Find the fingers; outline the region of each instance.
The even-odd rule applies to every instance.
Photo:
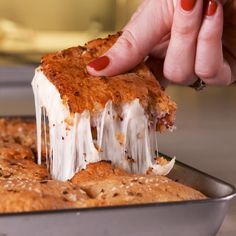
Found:
[[[229,52],[225,52],[225,57],[227,61],[224,58],[222,47],[223,13],[222,5],[220,0],[206,0],[206,9],[204,9],[202,0],[176,0],[168,1],[146,0],[137,11],[125,27],[123,33],[118,39],[111,49],[106,52],[103,56],[88,64],[87,69],[90,74],[97,76],[110,76],[122,73],[129,70],[134,67],[144,59],[148,55],[152,57],[147,62],[157,76],[161,70],[153,68],[155,63],[159,64],[160,60],[153,60],[153,56],[157,59],[165,59],[164,66],[164,76],[170,81],[180,84],[191,85],[199,76],[206,84],[225,85],[231,84],[235,77],[235,59]],[[168,37],[171,29],[171,38]]]
[[[191,84],[195,79],[194,73],[195,61],[196,46],[197,42],[197,36],[201,25],[202,17],[202,9],[203,1],[193,0],[178,0],[176,9],[174,14],[173,23],[171,31],[171,37],[166,56],[164,66],[164,74],[167,79],[173,82],[181,84]]]
[[[223,21],[223,12],[222,5],[215,0],[210,0],[206,8],[205,15],[198,37],[198,40],[196,53],[195,72],[197,76],[203,80],[206,84],[213,85],[229,85],[231,82],[231,70],[228,62],[224,59],[222,47],[222,43]]]
[[[170,29],[170,25],[166,22],[173,22],[167,18],[171,16],[171,12],[168,11],[174,10],[170,7],[165,7],[165,5],[168,5],[167,1],[146,0],[143,6],[142,6],[124,29],[123,34],[119,38],[112,48],[105,53],[106,58],[110,59],[106,66],[99,67],[103,69],[98,70],[93,66],[94,62],[90,63],[87,67],[88,72],[93,75],[98,76],[110,76],[121,73],[127,71],[135,66],[139,63],[146,57],[157,42],[161,40],[163,36],[167,34]],[[100,61],[100,58],[96,59]],[[165,12],[162,10],[165,9]]]

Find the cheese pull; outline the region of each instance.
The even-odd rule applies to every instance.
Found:
[[[49,132],[49,140],[43,141],[48,143],[49,149],[47,152],[47,161],[52,177],[59,180],[66,180],[71,178],[77,172],[82,169],[85,169],[87,164],[104,160],[109,160],[115,165],[131,173],[145,173],[149,170],[153,170],[153,173],[163,175],[168,174],[174,164],[174,159],[162,165],[156,163],[154,159],[158,153],[156,122],[149,120],[143,108],[140,104],[139,99],[135,99],[129,102],[122,104],[118,107],[113,104],[111,100],[106,103],[104,108],[99,112],[92,113],[88,110],[78,113],[71,113],[68,106],[61,98],[60,94],[56,87],[50,82],[39,67],[36,71],[32,84],[35,100],[37,128],[38,163],[41,164],[41,138],[42,136],[46,139],[47,135],[42,135],[42,128],[43,127],[44,132]]]

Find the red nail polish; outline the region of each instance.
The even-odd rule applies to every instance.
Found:
[[[110,62],[110,60],[107,56],[104,56],[100,57],[89,63],[88,66],[93,68],[94,70],[98,71],[102,70],[106,68]]]
[[[208,0],[207,7],[206,5],[205,15],[207,16],[211,16],[215,14],[217,7],[217,2],[214,0]]]
[[[197,0],[181,0],[181,5],[182,9],[184,9],[186,11],[190,11],[194,8],[196,1]]]

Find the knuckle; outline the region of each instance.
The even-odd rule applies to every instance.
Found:
[[[134,55],[134,53],[138,56],[140,57],[142,55],[140,51],[140,47],[139,47],[137,42],[134,36],[130,31],[127,30],[123,32],[121,37],[118,39],[117,43],[123,47],[128,51],[133,53]]]
[[[187,84],[189,79],[192,77],[192,73],[184,71],[179,67],[172,67],[170,68],[164,67],[164,77],[170,81],[175,82],[173,83],[183,84]]]
[[[177,35],[183,36],[187,36],[192,34],[195,33],[196,30],[195,29],[191,24],[185,23],[181,25],[177,24],[172,28],[172,34]]]
[[[221,37],[217,35],[220,35],[216,33],[215,34],[214,30],[211,32],[207,31],[203,33],[203,32],[198,35],[198,41],[205,42],[209,43],[214,42],[221,40]]]
[[[206,82],[207,84],[214,85],[222,85],[227,86],[231,84],[233,79],[232,71],[228,63],[226,62],[222,63],[224,64],[215,64],[211,66],[205,67],[203,65],[195,68],[196,75]]]
[[[209,68],[202,69],[198,68],[196,68],[195,71],[196,75],[201,78],[206,80],[211,79],[216,77],[218,73],[218,70]]]
[[[127,48],[130,49],[130,48],[134,48],[135,46],[135,39],[134,41],[133,36],[130,35],[132,34],[127,32],[129,31],[125,31],[122,35],[118,41],[119,44],[121,44]]]
[[[195,74],[199,77],[206,80],[214,78],[216,78],[222,68],[221,62],[218,60],[213,59],[211,58],[207,58],[207,55],[205,54],[200,56],[200,55],[196,57],[195,66]],[[215,54],[215,58],[218,58],[217,54],[216,56]]]

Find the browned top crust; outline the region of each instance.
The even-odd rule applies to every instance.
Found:
[[[77,173],[71,180],[72,183],[80,186],[88,195],[91,199],[88,203],[89,206],[102,206],[113,205],[134,204],[143,203],[160,202],[177,201],[188,200],[205,199],[206,196],[194,189],[174,181],[166,177],[162,176],[131,174],[112,166],[110,162],[100,162],[91,164],[84,170]]]
[[[35,150],[36,150],[36,131],[35,122],[32,122],[32,118],[31,120],[24,119],[26,120],[18,119],[7,119],[1,118],[0,121],[0,131],[1,129],[0,136],[0,143],[4,142],[15,142],[24,146],[29,147]]]
[[[90,181],[104,180],[110,177],[117,176],[130,175],[127,172],[117,167],[112,166],[112,164],[108,161],[101,161],[99,162],[93,163],[89,163],[86,168],[85,170],[82,170],[75,174],[71,180],[72,183],[74,184],[78,184]]]
[[[207,199],[204,195],[198,191],[189,187],[173,181],[167,177],[161,176],[134,175],[133,175],[128,176],[116,176],[108,178],[103,180],[86,182],[79,186],[84,190],[94,200],[93,202],[94,206],[101,206],[135,204],[157,202],[184,201],[185,200]],[[92,202],[90,200],[90,205]]]
[[[9,118],[10,119],[4,118],[0,118],[0,157],[8,157],[8,160],[11,156],[14,159],[25,159],[32,160],[36,161],[37,148],[36,147],[36,127],[35,120],[31,119]],[[46,145],[44,141],[42,143],[42,161],[45,162],[46,160]],[[42,134],[42,140],[44,140],[44,131]]]
[[[95,163],[90,163],[85,170],[79,172],[69,181],[64,182],[60,181],[52,180],[45,166],[36,165],[35,160],[31,147],[35,145],[35,126],[30,122],[23,122],[22,120],[8,119],[0,119],[0,208],[0,212],[16,212],[40,210],[51,209],[62,209],[66,208],[104,206],[128,204],[139,204],[151,202],[179,201],[184,200],[203,199],[207,198],[198,191],[163,176],[143,175],[130,174],[123,170],[114,166],[109,161],[102,161]],[[159,157],[156,161],[161,164],[166,161]]]
[[[127,73],[111,77],[97,77],[89,75],[86,69],[86,65],[93,60],[101,55],[111,47],[117,39],[120,34],[111,35],[104,39],[97,39],[89,42],[83,46],[74,47],[47,55],[42,58],[41,68],[48,79],[50,81],[55,85],[61,95],[62,99],[68,104],[70,111],[80,113],[87,109],[92,112],[98,111],[104,107],[108,100],[112,100],[113,104],[120,105],[131,101],[137,98],[141,101],[140,102],[149,115],[151,113],[155,114],[166,113],[173,114],[176,109],[176,104],[164,93],[155,77],[144,63],[142,63],[132,70]]]
[[[72,183],[53,180],[45,180],[41,181],[29,180],[23,180],[25,181],[13,179],[9,180],[0,180],[0,192],[1,196],[0,201],[0,212],[16,212],[29,211],[40,210],[59,209],[81,207],[85,206],[85,202],[88,198],[87,194],[81,189],[77,186],[70,184]]]
[[[18,159],[5,159],[4,157],[0,156],[0,180],[3,179],[8,179],[35,180],[42,180],[49,179],[50,175],[45,167],[41,165],[37,165],[37,164],[30,160]]]
[[[12,142],[8,143],[1,143],[1,138],[0,141],[0,158],[11,159],[19,159],[30,160],[34,160],[34,155],[31,149],[27,147],[23,146],[20,144]]]

